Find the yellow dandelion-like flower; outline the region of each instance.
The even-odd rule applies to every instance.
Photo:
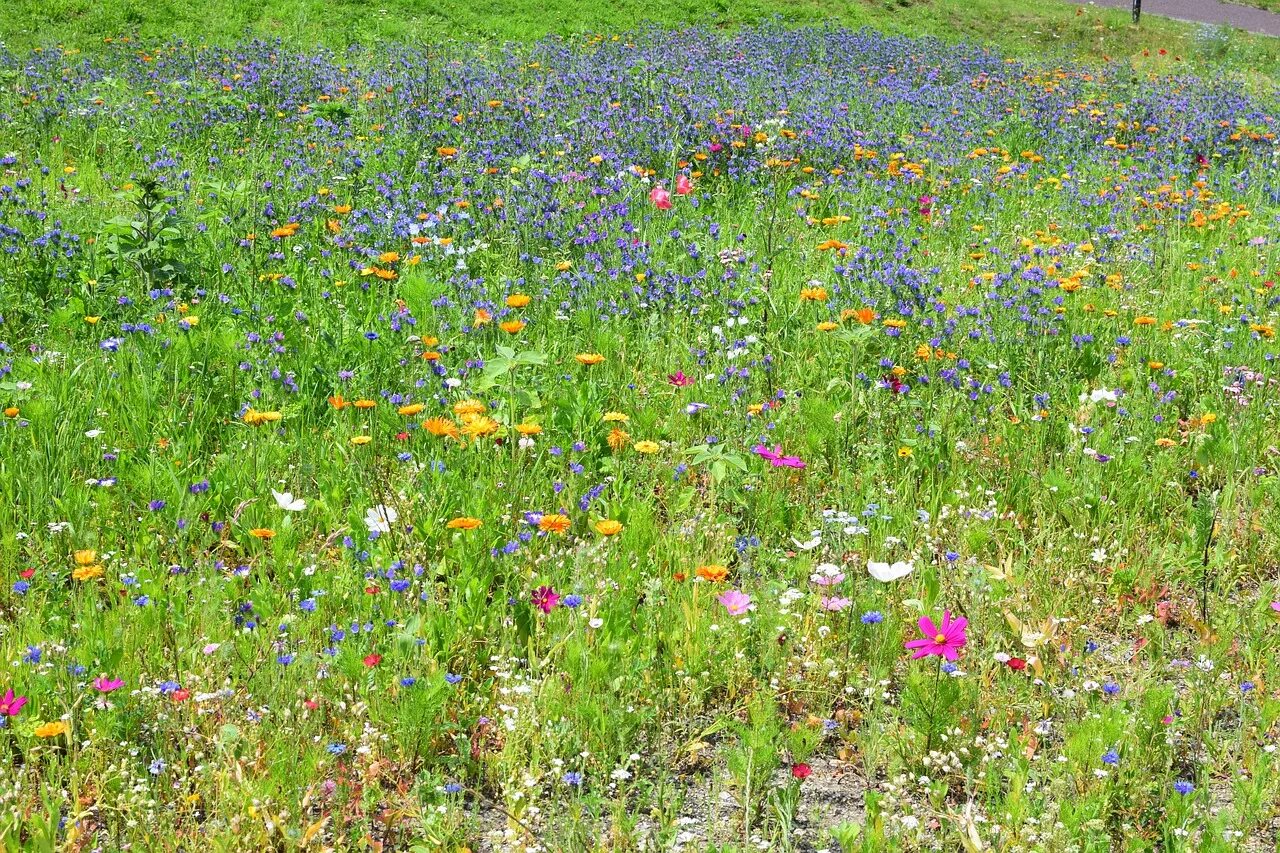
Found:
[[[482,401],[473,399],[469,399],[458,402],[454,405],[453,410],[454,414],[459,417],[463,417],[483,414],[488,410],[488,406]]]
[[[508,296],[505,301],[507,306],[516,309],[523,308],[529,305],[532,300],[530,296],[522,293],[513,293]]]
[[[616,520],[610,519],[603,519],[595,523],[594,527],[597,532],[605,536],[613,536],[621,532],[623,528],[622,523]]]
[[[801,289],[800,294],[800,300],[805,301],[824,302],[828,300],[829,296],[828,291],[822,287],[806,287]]]
[[[838,328],[838,323],[830,321],[819,322],[816,326],[816,330],[823,332],[829,332]]]
[[[500,323],[499,327],[502,331],[512,335],[517,334],[526,327],[526,323],[522,320],[511,320]]]
[[[256,427],[266,423],[279,422],[282,418],[281,412],[276,411],[258,411],[252,408],[248,408],[242,416],[242,421],[247,425]]]
[[[544,431],[541,425],[530,423],[521,423],[516,426],[516,431],[523,436],[532,436],[540,434]]]
[[[371,437],[366,435],[353,436],[349,441],[350,444],[356,446],[364,446],[372,441]]]
[[[78,565],[85,566],[90,565],[96,562],[98,556],[96,550],[90,549],[84,549],[82,550],[76,550],[73,554],[73,560]]]
[[[447,522],[446,527],[449,529],[473,530],[482,526],[482,520],[474,517],[458,517]]]
[[[64,721],[59,720],[41,724],[34,729],[34,733],[38,738],[46,739],[56,737],[65,734],[69,729],[68,724]]]
[[[415,403],[399,407],[397,411],[399,415],[408,416],[413,416],[418,414],[424,410],[425,406],[421,403]]]
[[[897,454],[900,458],[909,458],[913,456],[913,449],[909,447],[903,446],[898,449]]]
[[[105,573],[104,568],[99,564],[77,566],[73,571],[73,578],[79,582],[83,582],[103,577]]]
[[[657,453],[660,449],[659,443],[649,440],[642,440],[637,442],[633,445],[633,449],[642,454],[650,454]]]
[[[463,431],[466,435],[476,438],[492,435],[499,431],[500,426],[497,421],[486,416],[476,416],[466,421],[463,427]]]
[[[275,531],[269,528],[254,528],[249,530],[249,534],[254,537],[263,540],[269,540],[275,537]]]
[[[603,414],[602,421],[610,423],[627,423],[629,420],[629,416],[623,413],[615,411],[608,411]]]
[[[601,354],[597,353],[580,353],[573,356],[580,364],[588,366],[597,365],[605,361],[605,357]]]

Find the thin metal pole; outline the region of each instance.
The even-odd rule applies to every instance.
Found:
[[[1132,19],[1134,24],[1138,24],[1141,16],[1141,0],[1133,0],[1132,5]]]

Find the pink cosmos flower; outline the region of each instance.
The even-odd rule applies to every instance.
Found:
[[[745,614],[749,609],[751,605],[751,601],[750,596],[737,590],[729,590],[720,595],[717,600],[724,606],[730,615],[736,616]]]
[[[1280,612],[1280,601],[1273,601],[1270,606],[1273,611]]]
[[[670,193],[665,189],[660,186],[655,186],[650,192],[649,197],[652,203],[660,210],[666,210],[672,207]]]
[[[100,676],[93,681],[93,688],[103,693],[108,693],[118,689],[124,686],[125,682],[120,679],[115,679],[104,676]]]
[[[532,593],[532,603],[546,614],[549,614],[552,609],[557,606],[561,597],[552,587],[543,585]]]
[[[0,700],[0,716],[16,717],[25,704],[28,702],[28,697],[22,696],[15,696],[13,690],[9,688]]]
[[[935,626],[934,622],[927,617],[922,617],[918,624],[924,638],[906,642],[906,649],[916,649],[913,660],[929,656],[942,656],[951,661],[958,660],[958,649],[966,644],[967,639],[965,633],[967,618],[961,617],[953,621],[949,611],[945,611],[941,626]]]
[[[787,467],[801,469],[806,468],[806,463],[797,456],[790,456],[782,455],[780,447],[776,446],[771,450],[766,446],[762,444],[754,447],[753,452],[770,462],[773,467]]]
[[[675,184],[677,195],[686,195],[691,193],[693,188],[692,183],[687,176],[682,174],[677,176]]]
[[[822,609],[832,612],[839,612],[849,607],[852,603],[850,599],[845,597],[822,597],[820,602]]]
[[[723,150],[723,146],[720,142],[715,142],[710,145],[710,153],[715,154],[720,152]]]
[[[694,384],[696,380],[691,377],[687,376],[680,370],[675,373],[668,375],[668,380],[670,384],[676,387],[686,387]]]
[[[919,206],[919,212],[922,217],[927,218],[931,216],[933,203],[935,199],[931,196],[927,195],[923,195],[918,198]]]

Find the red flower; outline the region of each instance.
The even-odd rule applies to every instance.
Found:
[[[680,195],[686,195],[692,192],[692,183],[687,176],[682,174],[677,176],[675,185],[677,194]]]
[[[366,667],[373,667],[378,665],[382,661],[382,656],[376,653],[372,653],[364,658],[363,662]]]
[[[20,573],[21,578],[29,580],[35,573],[35,568],[30,568],[25,570]]]
[[[191,695],[190,691],[184,688],[182,689],[175,690],[171,695],[174,702],[180,702],[188,700]]]
[[[672,203],[670,197],[670,193],[665,189],[659,186],[655,186],[651,191],[649,195],[650,199],[654,206],[661,210],[666,210],[672,208]]]
[[[310,699],[306,699],[304,702],[304,706],[308,709],[313,711],[319,709],[319,702],[315,700]]]
[[[1006,662],[1008,667],[1016,671],[1020,671],[1025,669],[1027,665],[1027,661],[1021,658],[1013,657]]]
[[[793,765],[791,769],[791,773],[794,778],[799,780],[803,780],[812,774],[812,767],[806,763],[799,763]]]
[[[396,439],[400,441],[407,441],[410,437],[408,432],[400,432],[395,435]]]
[[[375,595],[380,592],[380,587],[377,585],[371,585],[365,588],[366,594]]]

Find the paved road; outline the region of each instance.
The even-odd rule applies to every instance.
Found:
[[[1280,14],[1248,6],[1214,0],[1142,0],[1143,17],[1149,14],[1163,16],[1190,22],[1197,22],[1215,25],[1226,23],[1234,27],[1257,33],[1280,37]],[[1130,9],[1132,5],[1131,0],[1092,0],[1091,5]]]

